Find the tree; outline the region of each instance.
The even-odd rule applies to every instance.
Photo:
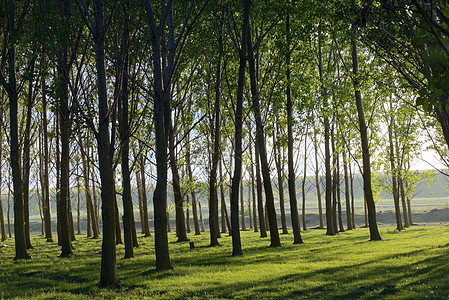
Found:
[[[352,58],[353,76],[354,74],[353,83],[358,117],[362,148],[363,166],[363,184],[365,199],[368,210],[368,218],[370,233],[370,240],[381,240],[377,225],[375,206],[371,184],[371,173],[370,154],[368,140],[367,128],[365,119],[363,103],[362,101],[358,76],[358,63],[357,48],[354,36],[352,34],[351,39],[352,49],[351,47]]]
[[[239,186],[241,182],[242,170],[242,138],[243,116],[243,99],[245,78],[246,58],[248,48],[249,28],[250,0],[245,0],[244,2],[242,26],[242,35],[239,53],[238,85],[236,94],[235,125],[235,129],[234,138],[235,142],[234,157],[234,173],[232,179],[230,203],[231,207],[231,223],[232,241],[233,247],[232,256],[239,256],[243,255],[240,236],[238,215],[239,198],[238,200],[239,190]]]
[[[23,194],[22,189],[22,178],[19,160],[20,152],[18,134],[18,93],[15,69],[16,67],[16,57],[15,52],[16,48],[13,36],[19,32],[23,23],[23,17],[19,19],[18,25],[16,22],[15,16],[16,12],[16,5],[14,1],[11,1],[8,6],[2,9],[8,9],[8,13],[2,15],[7,15],[7,25],[4,29],[7,38],[2,53],[8,53],[7,59],[8,65],[8,82],[5,77],[4,70],[0,70],[0,82],[7,93],[9,98],[10,120],[10,160],[13,180],[14,196],[14,222],[15,244],[15,259],[27,259],[31,258],[26,249],[24,221],[25,223]],[[26,1],[23,6],[21,16],[25,16],[30,2]]]

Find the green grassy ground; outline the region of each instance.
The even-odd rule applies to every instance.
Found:
[[[0,249],[0,298],[57,299],[80,299],[84,298],[103,299],[139,299],[146,298],[169,299],[187,299],[224,298],[245,299],[274,298],[278,299],[305,298],[347,299],[352,298],[390,299],[445,298],[449,296],[449,227],[436,227],[422,226],[411,228],[399,233],[392,228],[380,228],[383,241],[369,242],[368,229],[359,229],[332,237],[326,236],[324,230],[310,230],[302,233],[305,244],[292,246],[292,234],[281,236],[283,244],[282,248],[269,248],[269,239],[260,239],[258,234],[251,231],[242,232],[244,257],[231,257],[231,239],[227,234],[220,239],[221,247],[208,248],[208,235],[190,236],[197,249],[190,251],[188,243],[176,243],[174,234],[170,234],[170,250],[174,271],[154,273],[154,238],[139,238],[140,246],[136,251],[136,258],[123,260],[123,245],[118,246],[118,273],[121,283],[118,287],[105,289],[99,287],[100,255],[101,240],[93,240],[79,235],[74,243],[74,257],[67,259],[57,258],[60,248],[54,243],[48,243],[40,236],[33,237],[34,248],[29,253],[36,259],[25,261],[13,261],[14,249],[12,240],[7,240],[8,247]]]

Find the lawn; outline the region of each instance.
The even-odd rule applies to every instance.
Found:
[[[325,236],[325,230],[312,229],[302,233],[305,244],[292,246],[293,234],[281,235],[282,248],[269,248],[269,238],[260,239],[258,234],[251,231],[241,232],[244,257],[231,257],[232,241],[226,233],[220,240],[221,246],[213,248],[207,247],[209,235],[189,236],[197,248],[190,251],[188,243],[176,243],[174,234],[170,234],[170,252],[174,271],[155,273],[154,238],[139,237],[140,247],[135,250],[136,258],[123,260],[123,245],[119,245],[117,266],[120,285],[114,288],[103,289],[99,285],[101,239],[93,240],[79,235],[74,243],[74,257],[67,259],[57,258],[60,250],[56,243],[48,243],[40,236],[34,236],[32,241],[34,248],[29,251],[35,260],[14,261],[14,248],[12,239],[6,240],[7,248],[0,248],[0,298],[57,299],[111,299],[139,299],[146,298],[169,299],[185,299],[224,298],[243,299],[274,298],[278,299],[305,298],[326,298],[337,299],[360,298],[385,299],[448,298],[449,291],[449,226],[415,226],[398,233],[392,227],[380,229],[384,241],[370,242],[367,229],[359,229],[334,236]]]

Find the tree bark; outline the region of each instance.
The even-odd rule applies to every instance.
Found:
[[[243,255],[239,227],[239,210],[238,206],[239,190],[239,186],[241,181],[242,171],[242,136],[243,114],[243,99],[245,79],[245,74],[246,58],[248,46],[249,20],[250,8],[251,0],[245,0],[244,4],[242,28],[242,34],[241,45],[239,53],[239,61],[238,83],[236,104],[235,117],[235,136],[234,173],[232,179],[230,204],[231,206],[231,220],[232,242],[233,247],[232,256],[239,256]]]
[[[260,229],[260,237],[262,238],[267,237],[266,224],[267,224],[264,211],[264,207],[262,189],[262,182],[260,174],[260,162],[259,147],[257,141],[255,144],[256,170],[256,179],[257,201],[257,206],[259,219]],[[299,219],[298,222],[299,224]]]
[[[20,152],[18,134],[18,121],[17,117],[18,111],[18,100],[15,67],[15,47],[13,43],[8,44],[8,58],[9,74],[8,83],[6,84],[6,80],[2,78],[3,85],[7,92],[9,97],[10,119],[10,156],[11,170],[13,179],[14,199],[14,221],[15,243],[15,259],[28,259],[32,257],[27,252],[25,239],[24,216],[24,208],[22,188],[22,177],[19,159]],[[15,32],[15,5],[12,1],[9,6],[9,14],[6,34],[9,36]]]
[[[253,142],[251,131],[250,127],[248,126],[250,146],[249,145],[250,159],[250,170],[252,197],[252,207],[253,207],[252,211],[253,215],[252,219],[253,219],[254,232],[258,232],[259,231],[257,221],[256,197],[255,178],[254,169],[253,150],[254,148],[252,144]]]
[[[315,183],[316,187],[318,204],[319,220],[319,228],[324,228],[323,214],[322,209],[322,201],[321,196],[320,179],[319,175],[318,158],[318,151],[317,134],[315,129],[314,132],[314,144],[315,164]]]
[[[325,155],[325,197],[326,209],[326,235],[335,235],[335,232],[333,224],[332,191],[332,185],[330,155],[330,125],[328,113],[327,90],[324,84],[324,78],[322,62],[321,39],[321,32],[319,32],[318,40],[319,60],[318,64],[319,70],[319,74],[321,85],[323,102],[324,124]]]
[[[278,187],[281,218],[282,234],[288,234],[285,211],[284,188],[284,182],[283,161],[281,153],[281,146],[279,142],[278,143],[279,138],[277,137],[279,133],[278,122],[274,131],[273,136],[274,158],[277,171]],[[278,131],[277,133],[276,135],[276,131]]]
[[[195,235],[200,235],[200,227],[198,219],[198,213],[196,195],[195,190],[193,187],[190,192],[192,200],[192,212],[194,224]],[[191,165],[190,141],[190,134],[187,134],[186,149],[186,166],[189,179],[192,184],[193,181],[193,175]]]
[[[346,212],[347,226],[347,230],[351,230],[356,228],[354,226],[352,223],[352,217],[350,197],[349,185],[348,168],[347,163],[346,152],[344,151],[342,155],[343,155],[344,174],[345,190],[345,194]]]
[[[370,240],[380,240],[382,239],[379,233],[377,225],[375,205],[372,191],[371,180],[371,176],[370,153],[369,149],[367,128],[365,118],[363,104],[360,91],[359,82],[357,78],[358,74],[358,61],[356,44],[353,36],[351,36],[352,52],[352,64],[353,68],[355,97],[361,138],[362,150],[363,172],[363,182],[365,199],[368,211],[368,218],[370,233]]]
[[[397,184],[398,182],[398,172],[395,165],[395,156],[393,138],[393,117],[391,114],[390,119],[390,123],[388,126],[389,148],[389,157],[391,170],[392,192],[394,200],[396,222],[398,231],[402,231],[402,224],[400,208],[399,199],[399,193]],[[391,100],[390,102],[390,108],[392,107]]]
[[[112,165],[112,160],[110,148],[109,131],[109,112],[106,79],[104,42],[105,31],[104,24],[103,2],[100,0],[94,0],[95,14],[95,30],[94,34],[95,44],[95,62],[97,74],[98,103],[99,111],[99,123],[97,137],[99,165],[101,184],[102,216],[103,224],[103,231],[100,284],[103,286],[110,286],[118,283],[116,263],[116,229],[115,225],[116,219],[115,200],[114,177]]]
[[[210,210],[209,215],[210,237],[210,246],[219,246],[218,239],[220,232],[219,228],[218,209],[218,196],[217,173],[218,164],[220,159],[220,142],[221,138],[220,133],[220,120],[221,84],[221,73],[222,63],[221,52],[218,60],[216,73],[215,92],[214,117],[214,125],[211,131],[214,142],[214,147],[212,157],[212,166],[209,181],[209,208]]]
[[[161,34],[156,22],[151,2],[150,0],[145,0],[145,5],[148,18],[150,22],[151,29],[150,34],[152,43],[153,69],[154,91],[153,97],[154,105],[154,111],[153,115],[155,131],[156,154],[156,165],[157,173],[156,186],[153,198],[154,213],[155,235],[156,270],[159,271],[168,270],[173,268],[170,261],[168,245],[167,224],[167,137],[165,128],[170,120],[165,120],[164,102],[165,98],[164,93],[168,92],[163,89],[163,84],[161,58]],[[170,10],[171,4],[170,1],[166,8]]]
[[[306,128],[304,143],[304,164],[302,186],[302,212],[303,230],[305,231],[307,230],[306,221],[306,198],[305,185],[307,177],[307,141],[308,129],[308,125],[307,123]]]
[[[90,226],[88,225],[88,230],[91,225],[94,240],[95,239],[98,238],[100,233],[98,225],[97,216],[94,209],[91,196],[89,182],[90,184],[90,169],[88,161],[87,163],[85,148],[83,148],[83,144],[81,136],[79,138],[80,142],[79,143],[81,152],[81,156],[83,167],[84,190],[86,202],[86,205],[88,213],[88,221],[90,218]],[[88,231],[88,236],[90,236]]]
[[[251,92],[253,101],[252,105],[256,122],[256,142],[258,143],[261,168],[266,199],[267,210],[270,230],[270,238],[271,242],[270,247],[279,247],[281,246],[274,203],[274,199],[271,182],[270,172],[267,158],[267,154],[265,142],[264,131],[261,115],[259,101],[259,94],[257,86],[257,81],[255,65],[255,61],[252,43],[252,38],[248,27],[248,37],[247,37],[249,45],[249,64],[251,84]]]
[[[131,173],[129,167],[129,137],[130,133],[128,112],[129,110],[128,104],[129,100],[128,93],[128,79],[127,75],[129,67],[129,56],[128,52],[129,42],[129,28],[128,24],[129,18],[129,1],[124,1],[123,12],[126,17],[126,21],[124,24],[123,34],[121,48],[122,53],[121,60],[122,75],[121,84],[121,90],[119,110],[119,122],[120,138],[122,146],[121,151],[121,160],[122,182],[123,194],[122,192],[123,210],[124,244],[125,248],[125,253],[124,258],[130,258],[134,257],[133,225],[134,217],[131,189]]]
[[[30,157],[31,137],[32,109],[34,100],[33,93],[33,79],[31,78],[28,85],[27,105],[26,116],[26,122],[24,135],[23,146],[22,175],[22,187],[24,206],[25,233],[25,240],[27,248],[28,249],[34,248],[31,244],[30,235],[29,212],[29,196],[30,174],[30,170],[31,166]],[[35,58],[31,58],[30,68],[29,72],[34,73]]]
[[[45,228],[45,237],[48,242],[53,242],[52,232],[51,215],[51,208],[49,188],[49,156],[48,149],[49,145],[48,138],[48,133],[47,108],[46,81],[44,77],[42,77],[42,125],[43,143],[42,147],[43,151],[43,173],[41,179],[41,185],[43,196],[42,202],[43,204],[43,209]]]

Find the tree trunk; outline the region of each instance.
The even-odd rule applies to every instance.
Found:
[[[143,218],[142,225],[144,229],[144,236],[147,237],[151,236],[150,230],[149,227],[148,204],[147,197],[146,184],[145,163],[145,157],[144,153],[142,153],[139,158],[140,168],[140,176],[139,174],[141,185],[140,185],[142,201],[143,213]]]
[[[346,213],[347,223],[347,230],[351,230],[356,228],[354,226],[352,223],[352,218],[350,198],[349,184],[348,171],[346,153],[344,150],[343,155],[344,172],[345,192]]]
[[[398,232],[402,230],[402,224],[400,208],[399,199],[399,193],[397,185],[398,179],[398,172],[395,165],[395,156],[393,140],[393,117],[391,114],[390,119],[390,124],[388,125],[389,147],[389,157],[391,170],[392,190],[393,197],[394,199],[395,213],[397,228]],[[393,106],[390,100],[390,108]]]
[[[279,141],[278,143],[279,138],[277,136],[279,132],[278,122],[276,128],[273,133],[274,158],[277,171],[278,183],[279,200],[280,206],[281,218],[282,234],[288,234],[285,212],[284,187],[283,160],[281,156],[281,146]],[[276,130],[278,131],[276,135]]]
[[[43,196],[43,209],[45,228],[45,237],[48,242],[53,242],[52,234],[51,213],[51,208],[49,186],[49,156],[48,149],[49,145],[48,138],[48,133],[47,108],[46,81],[44,77],[42,77],[42,123],[43,145],[42,144],[43,152],[43,173],[41,179],[41,184]]]
[[[253,54],[252,38],[248,27],[248,29],[249,57],[248,61],[249,63],[252,99],[253,101],[252,105],[256,122],[256,142],[258,143],[261,169],[265,193],[270,231],[270,238],[271,242],[270,247],[279,247],[281,246],[274,203],[274,199],[271,182],[270,172],[268,163],[266,147],[265,143],[264,130],[261,115],[259,101],[259,94],[257,84],[254,53]]]
[[[336,176],[336,184],[337,194],[338,210],[339,226],[339,230],[340,232],[344,232],[344,227],[342,213],[341,196],[340,181],[341,183],[340,176],[340,162],[339,155],[337,155],[337,159]]]
[[[122,56],[120,63],[123,71],[121,72],[121,89],[119,109],[119,126],[121,145],[122,143],[121,156],[122,186],[123,190],[122,194],[123,208],[123,217],[124,239],[125,253],[124,258],[130,258],[134,257],[133,223],[134,217],[131,189],[131,172],[129,168],[129,147],[130,143],[129,138],[130,134],[129,121],[129,109],[128,105],[129,101],[128,90],[128,79],[127,75],[129,67],[129,57],[128,53],[129,41],[129,31],[128,22],[125,22],[123,32],[122,42],[121,46]],[[125,1],[123,8],[127,21],[129,21],[129,1]]]
[[[249,125],[250,124],[248,121],[249,141],[250,167],[251,186],[252,202],[252,211],[253,215],[252,217],[254,229],[254,232],[258,232],[257,216],[256,205],[256,197],[255,178],[254,169],[253,150],[254,148],[252,143],[253,143],[252,135],[251,133],[251,129]]]
[[[80,200],[81,202],[80,193],[80,187],[79,176],[77,173],[77,180],[76,178],[77,184],[77,234],[80,235],[81,233],[81,223],[80,225],[81,219],[81,205]]]
[[[308,129],[308,125],[307,123],[306,129],[304,143],[304,169],[303,174],[304,172],[302,183],[302,212],[303,230],[305,231],[307,230],[306,221],[306,198],[305,185],[307,177],[307,141]]]
[[[238,196],[242,173],[242,136],[243,114],[243,99],[245,80],[245,72],[246,58],[248,46],[249,20],[250,8],[251,0],[245,0],[244,5],[242,28],[242,33],[241,46],[239,54],[240,60],[239,65],[237,94],[235,116],[235,152],[234,157],[235,161],[234,168],[234,174],[232,178],[231,193],[231,198],[230,202],[231,208],[231,220],[232,242],[233,247],[232,256],[239,256],[243,255],[240,236],[238,214]]]
[[[100,0],[94,0],[95,10],[95,19],[96,23],[94,35],[95,41],[95,61],[97,77],[99,121],[97,137],[99,165],[101,184],[102,215],[103,225],[103,231],[100,284],[103,286],[110,286],[118,283],[116,263],[116,229],[115,224],[116,220],[115,199],[114,179],[109,137],[109,112],[106,79],[104,40],[105,31],[104,27],[103,2]]]
[[[181,190],[180,183],[179,172],[177,164],[177,159],[175,153],[175,134],[174,129],[172,125],[171,114],[168,120],[166,121],[170,123],[169,138],[169,144],[170,166],[172,174],[172,180],[174,196],[176,221],[176,234],[178,238],[177,241],[182,242],[188,241],[185,223],[185,217],[183,205],[184,205],[184,201],[183,196]]]
[[[198,201],[199,212],[200,214],[200,218],[201,232],[205,232],[204,224],[203,219],[201,204],[201,203],[202,202]]]
[[[244,231],[246,230],[245,217],[244,195],[244,191],[243,176],[242,177],[240,184],[240,209],[241,221],[242,225],[241,230]]]
[[[324,228],[324,223],[323,219],[322,206],[321,194],[320,181],[319,173],[318,160],[318,151],[317,134],[315,129],[314,132],[314,144],[315,164],[315,182],[317,194],[318,205],[319,219],[319,224],[320,222],[319,228]]]
[[[354,38],[354,36],[351,36],[352,50],[352,55],[353,71],[355,78],[354,83],[355,97],[358,116],[361,137],[362,149],[363,171],[363,177],[364,193],[368,211],[368,218],[370,233],[370,240],[382,240],[378,230],[376,218],[376,212],[371,183],[371,176],[370,153],[369,149],[367,128],[365,118],[359,83],[357,78],[358,74],[358,63],[357,50]]]
[[[25,235],[25,239],[27,250],[33,248],[31,244],[30,235],[29,212],[29,196],[30,174],[30,170],[31,166],[30,157],[31,137],[32,109],[34,100],[33,93],[33,80],[32,77],[29,81],[28,87],[27,104],[26,121],[23,144],[23,148],[22,173],[23,174],[22,181],[22,187],[24,206]],[[33,57],[30,64],[30,72],[33,73],[34,72],[35,60]]]
[[[13,43],[9,43],[8,46],[9,57],[8,55],[9,82],[5,85],[6,81],[2,76],[2,83],[9,96],[10,120],[10,156],[11,170],[13,179],[14,207],[14,221],[15,243],[15,259],[28,259],[32,257],[28,255],[25,239],[25,231],[24,224],[25,220],[24,215],[24,208],[22,188],[22,177],[19,159],[20,154],[18,132],[18,121],[17,117],[18,111],[18,100],[15,69],[15,47]],[[9,6],[9,14],[6,35],[11,36],[15,31],[15,7],[14,2],[11,2]]]
[[[220,159],[219,163],[220,183],[221,206],[221,215],[222,229],[222,233],[226,233],[226,225],[228,229],[231,232],[230,220],[229,219],[226,206],[225,195],[224,186],[223,188],[224,183],[222,173],[222,160]]]
[[[352,171],[351,164],[351,160],[349,155],[348,157],[349,174],[350,184],[350,192],[351,202],[352,212],[351,210],[352,224],[354,229],[356,228],[355,219],[355,208],[354,189],[354,177]]]
[[[196,189],[192,188],[190,194],[191,192],[192,203],[191,208],[192,206],[192,211],[193,219],[194,223],[195,235],[200,235],[200,228],[198,218],[197,203],[195,190]],[[193,175],[191,167],[190,152],[190,136],[188,133],[187,137],[186,152],[186,166],[189,179],[192,184],[193,181]]]
[[[2,193],[1,186],[2,188],[2,180],[3,176],[0,176],[0,225],[1,237],[1,241],[5,241],[7,239],[5,223],[4,218],[3,204]],[[2,162],[3,138],[3,134],[4,133],[0,132],[0,174],[2,174],[2,170],[1,165],[2,167]],[[0,109],[0,120],[3,120],[3,109]],[[3,100],[3,96],[2,99],[0,100]]]
[[[218,208],[217,173],[218,164],[220,159],[220,142],[221,138],[220,133],[220,120],[221,86],[221,71],[222,65],[221,50],[216,72],[215,93],[214,116],[214,125],[211,130],[214,143],[214,147],[212,157],[212,166],[209,181],[209,206],[210,210],[209,215],[210,237],[210,246],[219,246],[218,239],[220,232],[219,227]],[[219,38],[221,40],[221,34]]]
[[[157,271],[169,270],[173,268],[170,261],[168,245],[167,224],[167,137],[165,128],[168,124],[169,120],[164,120],[164,101],[167,97],[164,97],[165,90],[163,90],[163,78],[161,60],[161,36],[159,28],[156,24],[154,13],[150,0],[145,0],[146,11],[151,25],[151,31],[153,67],[154,92],[153,96],[154,108],[153,114],[155,131],[156,157],[156,165],[157,173],[156,186],[153,198],[154,213],[156,268]]]
[[[338,232],[337,215],[338,204],[337,201],[337,161],[338,155],[336,151],[335,141],[334,126],[335,124],[334,119],[332,119],[331,134],[332,159],[332,174],[333,172],[332,179],[332,223],[334,228],[334,232],[336,233]]]
[[[409,223],[410,225],[414,225],[412,218],[411,206],[411,202],[409,197],[408,196],[407,194],[406,196],[407,204],[407,208]],[[406,180],[405,183],[405,189],[408,185],[408,183]]]
[[[407,208],[406,197],[403,182],[404,180],[402,176],[400,176],[398,182],[400,190],[402,207],[403,209],[404,223],[404,227],[407,228],[410,226],[410,225]]]
[[[260,237],[262,238],[267,237],[266,224],[267,224],[265,216],[264,209],[262,190],[262,182],[260,174],[260,164],[259,147],[257,141],[255,144],[256,170],[256,180],[257,200],[257,204],[259,220],[260,228]]]
[[[79,143],[81,152],[81,156],[83,167],[84,190],[86,202],[86,206],[88,213],[88,222],[90,218],[90,225],[88,223],[88,232],[87,236],[90,236],[89,229],[91,225],[94,240],[95,239],[98,238],[100,234],[98,224],[97,217],[93,206],[89,183],[90,183],[90,168],[86,158],[86,153],[83,147],[82,136],[79,137],[80,142]]]
[[[8,231],[8,235],[10,239],[12,236],[11,230],[10,213],[11,204],[10,202],[10,198],[11,192],[10,194],[11,186],[11,177],[9,177],[8,180],[8,191],[7,200],[8,204],[7,213]]]
[[[327,90],[324,84],[324,79],[322,62],[321,41],[321,32],[319,32],[318,40],[319,52],[319,61],[318,65],[319,69],[319,75],[321,84],[323,103],[324,101],[324,107],[323,111],[324,115],[324,128],[325,150],[325,192],[326,214],[326,235],[335,235],[335,232],[333,224],[332,191],[332,186],[330,154],[330,124],[328,115]]]

